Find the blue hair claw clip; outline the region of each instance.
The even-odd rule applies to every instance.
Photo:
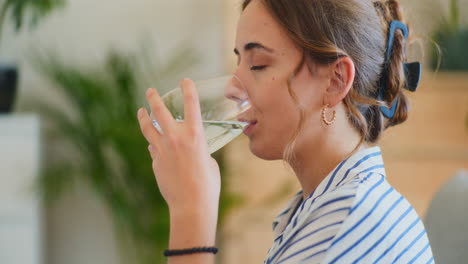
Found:
[[[396,30],[400,30],[403,34],[406,42],[407,41],[409,33],[406,25],[400,21],[395,20],[390,23],[388,33],[387,49],[385,56],[384,68],[379,82],[379,87],[377,99],[383,102],[384,91],[387,87],[388,71],[388,66],[393,46],[395,35]],[[417,88],[420,82],[421,73],[422,69],[421,63],[417,62],[410,63],[404,63],[404,70],[406,78],[406,84],[405,88],[413,93]],[[380,106],[380,110],[386,118],[392,118],[395,114],[398,98],[394,101],[389,109],[385,106]]]

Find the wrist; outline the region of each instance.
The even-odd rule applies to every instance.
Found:
[[[170,209],[170,230],[169,249],[177,249],[197,247],[208,247],[215,246],[215,242],[217,222],[217,210],[202,208],[195,209],[195,208],[176,208]]]
[[[184,219],[199,219],[212,220],[216,221],[217,219],[219,203],[209,202],[201,202],[196,199],[192,199],[191,201],[182,203],[175,203],[169,204],[169,211],[171,220],[178,220],[182,221]]]

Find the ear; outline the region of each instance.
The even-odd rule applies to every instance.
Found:
[[[348,93],[351,88],[354,81],[355,75],[355,67],[353,61],[348,56],[344,56],[339,58],[331,64],[329,69],[330,77],[329,83],[325,95],[324,100],[324,104],[329,104],[332,108],[342,101]]]

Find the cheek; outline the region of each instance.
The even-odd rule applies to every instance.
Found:
[[[256,133],[250,139],[250,148],[251,152],[260,158],[267,160],[273,160],[282,159],[284,150],[290,141],[298,124],[298,119],[292,111],[290,112],[284,111],[284,109],[288,109],[283,105],[279,105],[270,109],[265,109],[264,113],[259,120],[259,121]]]
[[[275,120],[286,116],[291,113],[291,110],[294,106],[291,96],[289,94],[287,85],[285,80],[276,76],[270,76],[267,81],[263,83],[259,91],[256,95],[256,101],[258,105],[259,110],[262,115],[267,115],[267,118]]]
[[[281,72],[272,73],[258,78],[255,86],[250,86],[253,88],[249,94],[255,115],[258,122],[257,133],[251,137],[251,149],[253,153],[262,158],[281,158],[283,149],[290,141],[299,123],[300,115],[297,103],[293,100],[288,90],[288,81],[289,77],[286,71],[282,70]]]
[[[288,90],[288,86],[287,82],[288,78],[285,76],[273,75],[268,78],[268,82],[266,84],[265,89],[261,96],[262,108],[265,115],[268,115],[268,118],[275,122],[272,124],[285,123],[290,123],[295,120],[296,115],[298,115],[298,111],[297,104],[295,103]]]
[[[296,94],[299,103],[307,114],[313,114],[319,111],[323,105],[324,95],[324,91],[326,91],[327,85],[326,86],[327,79],[319,76],[312,76],[307,72],[301,71],[297,77],[293,80],[292,85]]]
[[[283,146],[288,143],[294,132],[299,122],[300,117],[300,113],[296,104],[289,93],[286,82],[275,81],[275,77],[271,77],[270,87],[271,92],[265,94],[261,103],[260,108],[261,114],[260,118],[263,126],[260,127],[263,131],[265,139],[274,140],[276,145]]]

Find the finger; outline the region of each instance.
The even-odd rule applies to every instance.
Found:
[[[155,147],[154,147],[150,144],[148,147],[149,152],[152,159],[154,160],[156,157],[156,151]]]
[[[161,128],[164,132],[172,130],[173,126],[175,125],[175,121],[171,114],[165,105],[157,91],[153,88],[149,88],[146,93],[147,100],[150,106],[152,112],[157,121]]]
[[[149,116],[147,110],[144,108],[140,108],[137,114],[141,132],[145,138],[150,144],[157,145],[157,144],[160,140],[161,135],[159,133],[153,125],[152,121]]]
[[[197,89],[196,91],[195,85],[193,81],[189,79],[184,79],[181,81],[181,85],[184,97],[184,114],[185,120],[183,121],[193,127],[201,127],[202,118],[201,115],[200,104]]]

